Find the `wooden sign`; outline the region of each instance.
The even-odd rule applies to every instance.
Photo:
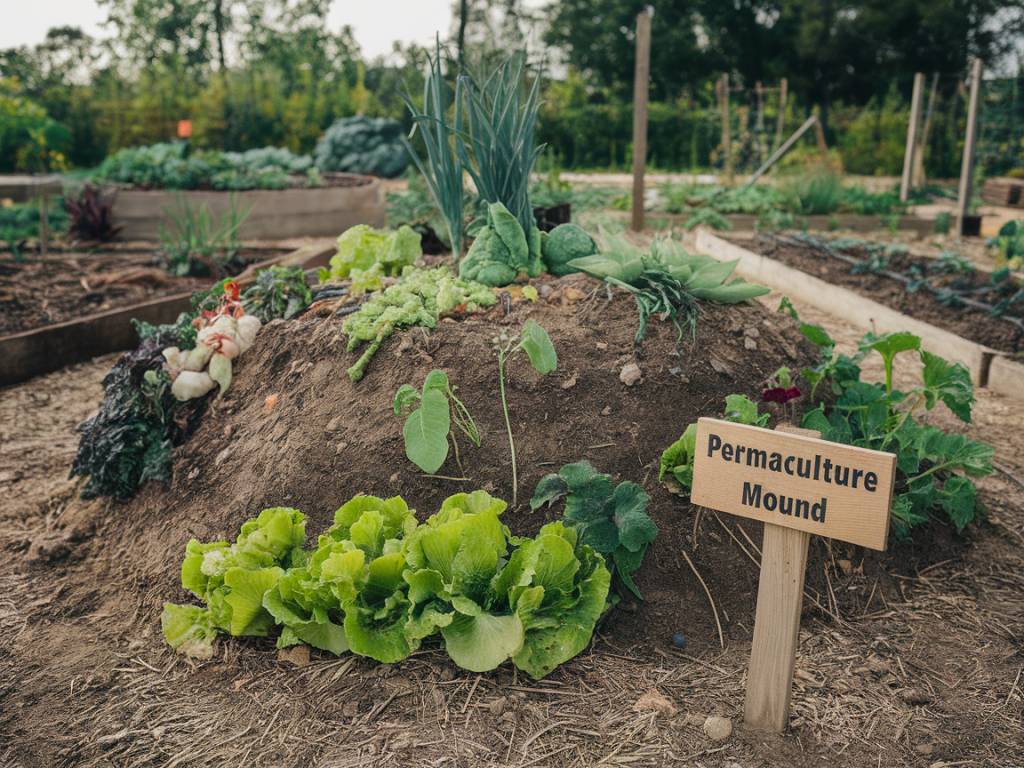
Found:
[[[896,455],[833,443],[799,434],[781,432],[702,417],[698,427],[691,500],[694,504],[884,551],[889,527],[889,511],[895,474]]]
[[[745,722],[748,727],[782,732],[787,725],[802,606],[804,579],[811,532],[878,549],[885,549],[895,470],[896,455],[822,441],[818,432],[783,426],[774,431],[704,417],[698,423],[691,501],[698,505],[765,522],[751,658],[745,701]]]

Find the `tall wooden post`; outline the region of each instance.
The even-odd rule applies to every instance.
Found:
[[[922,128],[915,152],[911,180],[911,187],[919,187],[924,185],[926,178],[924,167],[924,156],[927,150],[936,103],[939,77],[939,72],[934,72],[932,78],[927,106]]]
[[[900,190],[900,202],[907,202],[911,185],[918,140],[918,127],[920,123],[920,116],[922,97],[922,93],[924,86],[924,74],[919,72],[914,75],[910,114],[908,123],[906,143]]]
[[[719,81],[719,92],[722,127],[721,132],[721,144],[724,157],[724,165],[727,182],[731,185],[734,176],[733,161],[731,149],[731,134],[729,100],[729,74],[723,73]]]
[[[979,102],[982,64],[980,59],[975,59],[972,65],[970,77],[970,91],[965,140],[963,149],[957,208],[956,213],[956,231],[958,236],[962,236],[964,229],[964,224],[969,208],[972,189],[972,182],[977,134],[977,117]]]
[[[636,30],[636,50],[634,94],[633,147],[632,156],[633,166],[632,216],[631,226],[634,231],[642,231],[644,227],[644,179],[647,151],[648,106],[651,39],[651,23],[653,8],[649,7],[637,15]]]
[[[774,146],[775,150],[780,146],[784,132],[785,115],[787,106],[788,90],[788,78],[782,78],[780,82],[778,110],[777,117]]]

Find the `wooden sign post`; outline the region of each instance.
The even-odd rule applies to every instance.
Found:
[[[765,522],[751,660],[745,702],[745,723],[751,728],[781,732],[787,724],[800,621],[809,537],[813,533],[884,551],[889,527],[889,512],[895,475],[896,455],[823,441],[817,432],[790,427],[771,430],[702,417],[698,422],[691,500],[693,504]]]

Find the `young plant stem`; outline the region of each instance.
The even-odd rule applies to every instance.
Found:
[[[513,489],[512,494],[512,508],[517,507],[517,467],[515,446],[510,419],[505,386],[505,363],[506,357],[510,352],[510,346],[498,349],[499,386],[502,406],[510,447]]]

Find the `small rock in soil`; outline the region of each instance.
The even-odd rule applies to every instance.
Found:
[[[305,667],[309,665],[310,661],[310,651],[308,646],[304,645],[298,645],[279,650],[278,655],[278,660],[284,662],[288,662],[298,667]]]
[[[576,386],[578,380],[576,373],[569,378],[563,381],[561,385],[561,389],[566,390],[570,389]]]
[[[603,416],[608,416],[610,415],[612,411],[610,406],[606,406],[602,409],[601,414]]]
[[[744,346],[746,350],[751,351],[756,351],[758,347],[757,342],[751,337],[748,336],[744,338]]]
[[[748,338],[756,339],[760,337],[760,333],[758,329],[752,326],[744,329],[744,335]]]
[[[602,351],[607,350],[608,346],[609,345],[605,342],[597,342],[596,345],[595,345],[597,349]]]
[[[343,424],[343,420],[341,416],[334,416],[328,423],[325,429],[326,432],[335,432],[340,430]]]
[[[225,461],[230,456],[231,452],[231,446],[228,446],[218,453],[214,461],[215,465],[219,465]]]
[[[710,355],[710,364],[713,370],[720,374],[731,375],[733,371],[732,367],[714,355]]]
[[[917,753],[925,756],[930,755],[934,752],[935,745],[929,742],[923,742],[915,745],[914,749]]]
[[[911,705],[918,706],[927,704],[931,702],[931,696],[925,692],[919,689],[908,689],[902,692],[901,696],[904,702]]]
[[[265,399],[264,404],[264,409],[265,413],[269,413],[275,408],[279,401],[279,395],[276,393],[268,395]]]
[[[627,363],[621,370],[619,376],[620,381],[627,386],[633,386],[642,380],[642,373],[640,367],[635,363]]]
[[[637,712],[643,712],[652,711],[660,715],[667,717],[673,716],[676,712],[676,708],[668,698],[655,688],[652,688],[641,696],[634,704],[633,710]]]
[[[507,699],[503,696],[495,699],[487,705],[491,714],[495,716],[501,716],[505,711],[507,704]]]
[[[718,716],[710,716],[704,721],[703,730],[707,736],[714,741],[723,741],[731,736],[732,730],[732,724],[729,718]]]

